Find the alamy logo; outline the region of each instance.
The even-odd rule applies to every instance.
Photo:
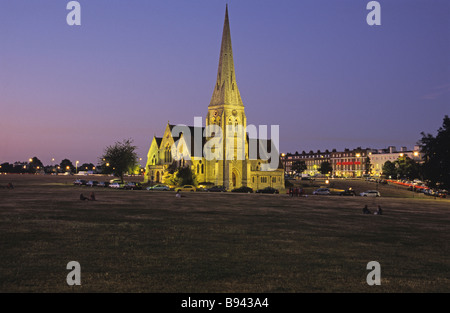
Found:
[[[67,276],[66,281],[69,286],[77,285],[81,285],[81,267],[79,262],[75,261],[71,261],[67,264],[66,268],[67,270],[71,270]]]
[[[69,26],[71,26],[77,25],[77,26],[81,25],[81,7],[79,2],[77,1],[71,1],[67,4],[66,9],[68,10],[72,10],[67,14],[66,21]]]
[[[366,280],[367,284],[371,286],[376,285],[381,285],[381,267],[379,262],[375,261],[369,261],[367,265],[366,269],[372,271],[367,275]]]
[[[366,18],[366,21],[369,26],[380,25],[381,25],[381,7],[379,2],[377,1],[371,1],[367,4],[366,8],[367,10],[371,10],[368,14]]]
[[[191,160],[192,156],[203,157],[208,161],[215,160],[261,160],[267,162],[260,165],[262,171],[272,171],[277,169],[279,165],[279,125],[271,125],[270,129],[271,133],[271,139],[267,141],[268,125],[259,125],[258,129],[255,125],[247,125],[247,128],[240,125],[226,125],[223,127],[215,124],[207,125],[203,130],[201,117],[195,117],[194,122],[193,135],[191,131],[192,128],[185,125],[177,125],[173,127],[171,132],[174,139],[178,138],[171,146],[172,159],[176,161],[181,160]],[[246,143],[248,147],[246,150]]]

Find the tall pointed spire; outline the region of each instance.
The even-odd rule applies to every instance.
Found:
[[[233,58],[228,12],[228,8],[226,4],[226,9],[220,54],[218,71],[217,76],[217,80],[210,103],[210,106],[215,105],[222,105],[227,104],[244,106],[243,105],[237,85],[236,80]]]

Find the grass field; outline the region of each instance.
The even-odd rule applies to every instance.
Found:
[[[446,199],[435,199],[412,193],[394,186],[378,186],[383,197],[374,198],[327,196],[313,196],[292,198],[285,194],[275,195],[191,192],[177,199],[174,192],[126,191],[72,186],[73,176],[0,175],[0,187],[12,181],[14,189],[0,189],[0,292],[259,292],[293,293],[310,292],[450,292],[450,201]],[[81,265],[81,286],[68,286],[66,282],[67,271],[66,266],[69,261],[78,261]],[[369,261],[378,261],[381,266],[381,286],[369,286],[366,282],[367,271],[366,266]],[[334,188],[345,188],[350,185],[358,192],[376,187],[372,182],[345,181],[331,181]],[[362,208],[366,203],[372,211],[380,204],[385,215],[362,215]],[[88,194],[93,190],[98,201],[79,201],[80,193]]]

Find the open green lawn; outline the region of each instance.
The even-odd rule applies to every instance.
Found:
[[[176,198],[174,192],[128,191],[71,186],[74,176],[0,175],[0,187],[11,181],[16,189],[0,189],[0,292],[284,292],[288,293],[311,292],[450,292],[450,200],[424,197],[392,186],[380,186],[381,198],[318,196],[291,198],[285,194],[275,195],[220,193],[187,193],[181,198]],[[366,282],[367,271],[366,266],[369,261],[378,261],[381,266],[381,286],[368,286]],[[74,260],[81,264],[81,286],[66,285],[67,263]],[[332,181],[337,189],[350,185],[358,191],[376,188],[373,183],[353,181]],[[384,210],[384,215],[362,215],[362,208],[366,203],[372,211],[379,204]],[[98,201],[79,201],[80,193],[88,194],[94,190]]]

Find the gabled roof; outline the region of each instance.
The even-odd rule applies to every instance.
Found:
[[[174,127],[176,126],[180,127],[181,132],[172,137],[175,142],[180,139],[182,132],[186,142],[190,140],[190,144],[188,147],[190,155],[194,157],[203,157],[203,148],[206,142],[206,137],[205,139],[203,135],[205,127],[184,126],[186,127],[178,125],[169,125],[170,131],[172,132]],[[183,128],[185,128],[185,132],[183,132]],[[194,134],[198,134],[197,138]],[[195,147],[199,147],[196,150]]]

